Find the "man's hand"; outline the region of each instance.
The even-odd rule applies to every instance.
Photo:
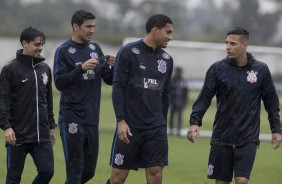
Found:
[[[98,60],[94,59],[90,59],[88,60],[82,64],[82,69],[85,73],[87,70],[91,70],[95,69],[98,64],[99,64]]]
[[[127,135],[132,136],[132,134],[129,127],[128,127],[127,123],[123,120],[122,120],[117,123],[118,129],[118,133],[120,141],[121,140],[127,144],[131,143],[130,142],[127,136]]]
[[[117,59],[115,57],[110,55],[111,56],[107,57],[107,64],[108,64],[112,67],[114,67],[115,63],[115,59]]]
[[[15,145],[16,145],[16,137],[14,132],[12,128],[7,128],[9,129],[6,129],[4,133],[5,139],[5,140],[8,144]]]
[[[50,139],[52,143],[52,145],[54,145],[56,141],[55,129],[50,129]]]
[[[281,142],[281,134],[277,133],[272,133],[272,145],[274,150],[275,150],[280,146]]]
[[[193,143],[194,143],[194,139],[195,135],[197,137],[199,137],[200,133],[199,135],[200,131],[200,129],[198,125],[191,125],[188,130],[187,132],[187,136],[188,140],[192,142]]]

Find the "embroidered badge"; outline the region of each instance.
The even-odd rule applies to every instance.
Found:
[[[137,48],[135,47],[131,49],[132,52],[136,54],[140,54],[140,50]]]
[[[247,71],[248,75],[247,77],[247,81],[251,82],[252,83],[258,82],[257,81],[257,75],[258,73],[252,70],[251,71]]]
[[[166,73],[167,67],[166,66],[166,62],[163,60],[159,60],[157,61],[159,65],[158,66],[158,71],[160,71],[162,73]]]
[[[96,49],[95,45],[91,44],[88,45],[90,49],[95,50]]]
[[[124,161],[123,158],[125,157],[119,153],[115,155],[115,164],[118,165],[122,165]]]
[[[78,131],[77,126],[79,126],[75,123],[70,123],[69,126],[69,133],[73,134],[77,133],[77,129]]]
[[[70,54],[74,54],[76,52],[76,48],[70,47],[68,50],[68,51]]]
[[[48,76],[46,72],[44,72],[43,74],[42,72],[43,81],[44,85],[46,85],[48,81]]]
[[[98,54],[94,52],[92,52],[91,51],[90,56],[92,59],[97,59],[98,58]]]
[[[164,53],[162,54],[163,58],[168,59],[170,59],[170,55],[166,53]]]
[[[211,163],[208,167],[208,171],[207,172],[208,176],[210,176],[214,173],[213,172],[214,167]]]

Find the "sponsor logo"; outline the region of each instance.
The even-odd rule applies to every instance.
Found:
[[[95,74],[94,70],[88,70],[84,73],[83,74],[83,79],[86,80],[91,80],[95,78]]]
[[[213,172],[214,167],[211,163],[208,167],[208,171],[207,172],[208,176],[210,176],[214,173]]]
[[[159,86],[156,79],[150,79],[144,78],[144,88],[153,89],[157,89]]]
[[[146,66],[140,65],[139,64],[139,68],[143,70],[146,70]]]
[[[257,75],[258,73],[252,70],[251,71],[247,71],[248,74],[247,79],[248,82],[253,83],[257,82]]]
[[[83,62],[79,62],[75,63],[75,66],[81,65],[82,63]]]
[[[158,61],[158,71],[162,73],[166,73],[167,69],[166,65],[166,61],[162,60],[158,60],[157,63]]]
[[[131,49],[132,52],[136,54],[140,54],[140,50],[137,48],[135,47]]]
[[[23,83],[27,81],[29,79],[23,79],[22,81]]]
[[[90,49],[95,50],[96,49],[95,45],[91,44],[88,45]]]
[[[170,59],[170,55],[166,53],[164,53],[162,54],[163,58],[168,59]]]
[[[48,82],[48,76],[46,72],[44,72],[43,74],[42,72],[43,82],[45,86]]]
[[[115,161],[114,161],[116,165],[123,165],[124,161],[123,158],[125,157],[119,153],[115,155]]]
[[[77,133],[77,129],[78,131],[77,126],[79,126],[75,123],[70,123],[69,126],[69,130],[68,128],[69,132],[69,133],[73,134]]]
[[[71,46],[68,50],[68,51],[70,54],[74,54],[76,52],[76,48],[72,47]]]

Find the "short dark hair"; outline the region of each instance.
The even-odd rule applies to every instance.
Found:
[[[239,35],[241,40],[243,40],[248,41],[249,39],[249,32],[245,29],[241,27],[235,27],[229,31],[226,36],[231,35]]]
[[[159,29],[160,29],[166,26],[167,23],[172,24],[173,24],[172,20],[167,16],[163,14],[155,14],[148,18],[148,19],[146,23],[146,32],[148,33],[150,32],[152,28],[157,27]]]
[[[25,28],[22,32],[20,36],[20,42],[23,43],[21,42],[26,41],[28,44],[30,41],[34,41],[37,37],[41,37],[43,42],[45,42],[45,37],[44,33],[40,31],[35,28],[31,27],[26,27],[28,28]]]
[[[95,19],[95,16],[90,12],[88,12],[84,10],[79,10],[75,12],[72,17],[71,21],[71,25],[76,24],[80,27],[84,22],[84,21],[88,20]]]

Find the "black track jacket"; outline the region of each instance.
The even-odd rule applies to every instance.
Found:
[[[59,119],[59,123],[64,122],[72,122],[89,125],[99,125],[99,118],[101,94],[101,83],[102,77],[106,84],[112,84],[113,76],[113,69],[110,69],[108,65],[102,61],[104,64],[99,65],[93,70],[88,70],[87,72],[83,72],[81,64],[89,59],[94,58],[96,59],[104,55],[99,45],[95,42],[81,43],[77,43],[71,40],[69,40],[56,49],[54,61],[54,81],[57,88],[61,93],[60,106]]]
[[[55,124],[53,112],[52,89],[52,78],[51,71],[48,65],[44,62],[45,58],[35,58],[22,54],[22,50],[18,50],[16,58],[13,60],[2,69],[0,81],[0,125],[1,129],[5,130],[9,128],[13,128],[17,139],[16,144],[31,143],[50,142],[50,129],[55,128]]]
[[[112,91],[113,104],[116,116],[117,122],[124,119],[130,128],[143,129],[149,129],[160,126],[166,125],[168,106],[169,100],[168,102],[169,87],[173,66],[173,61],[172,57],[160,48],[154,50],[143,42],[143,39],[129,44],[120,49],[117,56],[115,65],[114,74],[113,93]]]
[[[234,146],[239,146],[249,142],[254,142],[259,144],[260,116],[261,106],[261,99],[263,102],[267,112],[272,134],[273,133],[281,133],[279,110],[279,100],[275,90],[274,84],[268,67],[265,63],[258,61],[248,52],[248,64],[244,66],[237,66],[234,61],[226,58],[211,65],[206,74],[204,85],[196,101],[193,106],[189,124],[202,126],[202,119],[211,102],[212,98],[216,95],[217,101],[217,111],[214,123],[211,144],[220,144]]]

